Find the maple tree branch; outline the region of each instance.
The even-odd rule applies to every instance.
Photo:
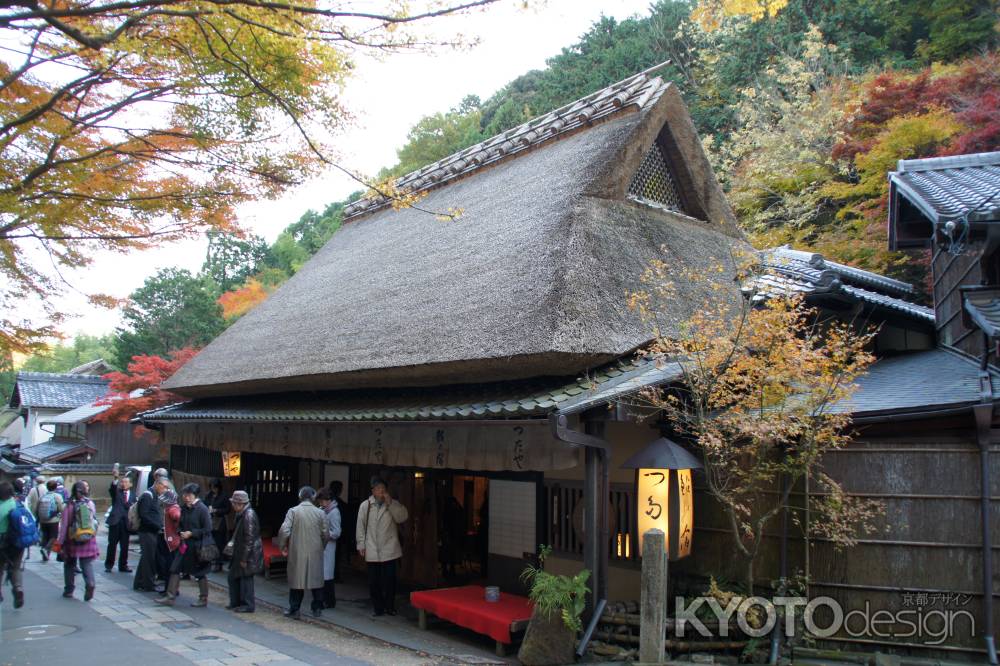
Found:
[[[496,2],[498,0],[476,0],[408,16],[362,12],[348,12],[286,2],[274,2],[267,0],[206,0],[207,5],[220,7],[241,6],[313,15],[337,19],[359,19],[392,25],[411,23],[483,7]],[[98,15],[116,15],[121,12],[184,4],[184,0],[130,0],[104,4],[82,5],[64,5],[40,7],[37,2],[15,3],[28,8],[27,11],[0,16],[0,27],[35,19],[47,19],[80,18]],[[199,11],[203,15],[211,12]]]

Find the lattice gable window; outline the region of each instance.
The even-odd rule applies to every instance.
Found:
[[[637,200],[658,205],[674,211],[685,213],[681,197],[675,180],[671,172],[667,159],[659,142],[654,142],[631,181],[628,190],[628,195]]]

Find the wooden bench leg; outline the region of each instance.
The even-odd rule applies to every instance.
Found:
[[[418,609],[418,622],[419,628],[423,630],[427,630],[427,612],[423,609]]]
[[[506,657],[506,644],[500,641],[496,641],[496,648],[495,652],[497,657]]]

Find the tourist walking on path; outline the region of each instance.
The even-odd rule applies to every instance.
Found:
[[[138,533],[140,549],[140,558],[132,585],[134,590],[150,592],[155,591],[155,582],[157,571],[157,554],[158,542],[164,528],[162,514],[157,496],[168,488],[163,479],[157,479],[153,486],[140,494],[137,499],[138,506],[137,510],[140,523]]]
[[[43,561],[48,561],[51,551],[52,544],[57,540],[59,532],[59,526],[62,513],[65,507],[65,502],[62,496],[57,490],[58,484],[53,478],[46,483],[46,492],[39,501],[37,505],[37,516],[41,533],[41,540],[39,549],[41,553]]]
[[[181,489],[182,504],[178,536],[182,540],[175,553],[171,568],[166,598],[156,599],[159,604],[172,605],[179,589],[180,574],[185,574],[196,579],[199,587],[199,598],[191,603],[191,607],[203,607],[207,605],[208,593],[208,582],[206,577],[218,553],[212,535],[211,518],[209,510],[199,498],[201,490],[197,484],[189,483]]]
[[[73,484],[69,501],[61,516],[57,543],[63,555],[64,585],[64,597],[71,598],[74,592],[76,572],[78,565],[82,572],[85,584],[84,600],[89,601],[93,598],[96,582],[92,563],[100,555],[96,537],[98,525],[95,505],[89,497],[89,485],[84,481],[78,481]]]
[[[227,609],[242,613],[253,613],[255,608],[254,576],[263,569],[263,546],[260,534],[260,525],[256,512],[250,507],[248,493],[240,490],[233,493],[230,501],[236,516],[233,531],[232,540],[225,546],[231,558],[228,579],[230,602]]]
[[[181,513],[176,494],[172,489],[166,488],[160,494],[158,498],[163,522],[163,540],[171,558],[170,564],[168,568],[168,581],[163,595],[154,601],[159,604],[172,605],[179,592],[180,576],[180,560],[183,554],[180,550],[182,541],[179,534]],[[176,564],[178,573],[173,573]]]
[[[42,475],[37,475],[34,480],[34,484],[29,490],[25,499],[25,504],[31,513],[36,517],[36,521],[41,522],[37,509],[37,505],[42,497],[47,491],[47,478]]]
[[[325,512],[328,531],[327,541],[323,552],[323,575],[324,579],[323,598],[325,608],[332,609],[336,607],[335,579],[337,559],[337,541],[341,535],[341,525],[342,517],[338,502],[328,490],[323,490],[316,496],[320,507]]]
[[[231,510],[229,498],[222,489],[222,484],[219,479],[215,479],[211,482],[210,491],[203,502],[209,507],[211,518],[213,539],[220,553],[219,557],[214,563],[214,572],[222,571],[223,560],[222,555],[228,540],[227,517]]]
[[[289,588],[289,608],[284,615],[298,619],[306,588],[312,592],[312,615],[319,618],[322,614],[323,602],[323,552],[328,536],[326,513],[312,503],[317,491],[306,485],[299,492],[300,504],[288,510],[278,535],[279,546],[287,557],[287,576]]]
[[[16,547],[11,543],[8,537],[11,530],[10,519],[11,513],[17,506],[13,484],[4,480],[0,485],[0,600],[2,600],[2,585],[5,580],[10,580],[14,595],[14,607],[19,608],[23,607],[24,599],[22,577],[22,565],[24,549]]]
[[[373,606],[373,616],[396,615],[395,598],[397,567],[402,551],[398,533],[398,525],[408,520],[407,508],[391,497],[384,480],[376,476],[371,479],[371,496],[360,505],[357,520],[356,535],[357,549],[367,564],[370,590]]]
[[[108,532],[105,562],[105,571],[110,573],[114,567],[116,556],[116,550],[120,551],[118,555],[118,565],[119,571],[128,573],[132,571],[128,566],[128,549],[129,545],[128,516],[129,508],[138,500],[131,488],[131,480],[128,476],[120,477],[118,469],[114,469],[113,474],[114,478],[109,487],[109,493],[111,501],[111,508],[107,521]]]

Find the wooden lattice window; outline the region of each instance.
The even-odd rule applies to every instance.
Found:
[[[576,481],[545,480],[546,521],[545,530],[545,543],[552,547],[554,554],[572,557],[581,557],[583,553],[582,515],[584,500],[583,483]],[[638,560],[634,490],[632,484],[612,484],[609,494],[609,561],[633,562]]]
[[[628,192],[629,196],[637,200],[658,205],[681,213],[685,212],[680,194],[663,150],[659,143],[655,142],[647,153],[629,185]]]

